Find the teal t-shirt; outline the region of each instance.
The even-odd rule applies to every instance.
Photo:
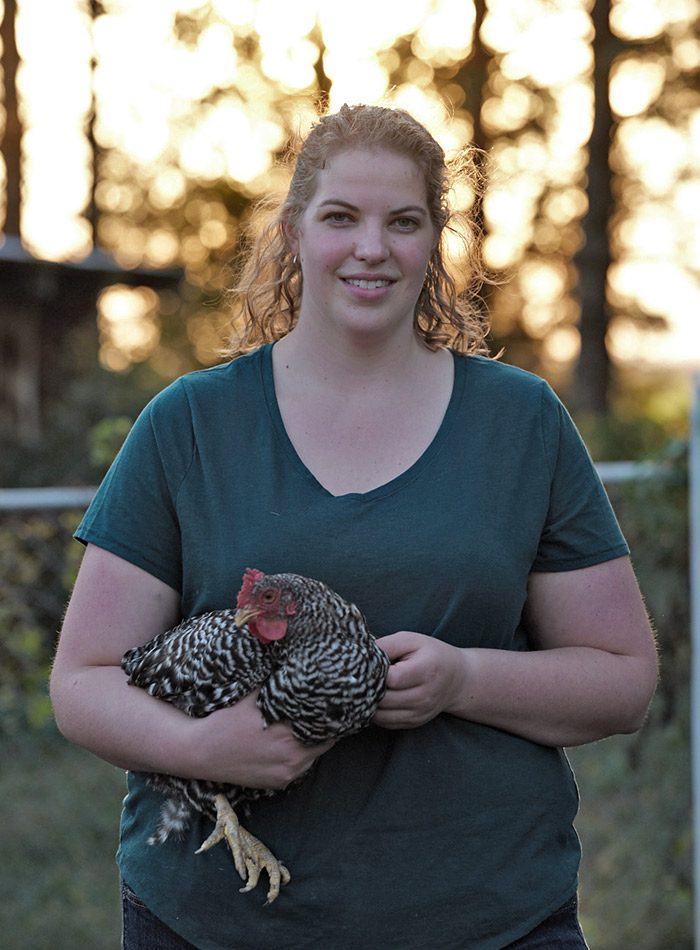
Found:
[[[419,460],[395,479],[367,493],[332,496],[303,465],[286,434],[275,397],[270,345],[229,363],[185,376],[160,393],[141,414],[79,528],[76,537],[122,556],[181,592],[183,617],[233,605],[245,567],[317,577],[360,606],[377,637],[404,629],[430,634],[458,646],[528,650],[522,615],[529,572],[575,570],[629,553],[604,491],[569,415],[545,382],[527,372],[481,357],[456,355],[453,394],[438,434]],[[415,730],[389,731],[374,726],[337,744],[298,788],[252,805],[245,823],[291,870],[292,880],[274,904],[263,908],[266,883],[244,895],[225,845],[198,856],[193,853],[212,828],[209,820],[196,818],[183,840],[148,847],[162,801],[140,774],[129,773],[118,858],[123,877],[157,916],[202,950],[497,950],[529,931],[568,899],[576,889],[580,846],[573,825],[579,797],[564,752],[446,714]]]

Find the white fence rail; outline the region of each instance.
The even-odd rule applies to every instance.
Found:
[[[96,487],[77,486],[73,487],[10,488],[0,489],[0,511],[82,509],[88,506],[96,491]],[[673,463],[635,462],[599,462],[596,467],[603,481],[608,484],[645,480],[661,480],[672,477],[674,473]]]
[[[67,509],[81,509],[87,507],[95,493],[96,487],[43,487],[41,488],[12,488],[0,489],[0,511]]]

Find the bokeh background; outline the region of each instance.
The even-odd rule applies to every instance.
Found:
[[[483,294],[492,322],[493,353],[549,379],[573,413],[596,461],[653,462],[608,485],[658,630],[664,672],[649,722],[639,736],[616,738],[571,753],[584,800],[578,828],[584,843],[582,912],[590,943],[595,948],[660,950],[692,947],[688,697],[689,629],[688,606],[687,437],[692,374],[700,369],[700,4],[697,0],[377,0],[214,0],[210,2],[113,0],[0,0],[0,435],[0,488],[96,484],[148,398],[181,373],[217,362],[231,319],[225,293],[235,277],[240,241],[257,198],[285,188],[287,144],[310,128],[320,104],[379,102],[401,105],[430,127],[448,153],[474,142],[488,155],[489,184],[480,207],[487,261],[500,280]],[[0,888],[0,942],[9,948],[117,948],[119,941],[113,854],[123,774],[64,744],[52,726],[45,684],[55,635],[81,552],[69,538],[80,511],[44,508],[37,502],[20,510],[0,510]],[[454,205],[469,208],[473,195],[456,191]]]

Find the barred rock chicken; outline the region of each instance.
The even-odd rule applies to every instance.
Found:
[[[266,575],[255,569],[246,569],[237,601],[237,608],[206,613],[186,621],[125,654],[121,662],[130,682],[194,717],[203,717],[218,709],[229,706],[259,687],[258,705],[266,724],[287,719],[296,737],[308,745],[358,732],[369,723],[384,693],[389,661],[368,629],[362,613],[321,582],[293,574]],[[242,801],[271,795],[275,792],[153,773],[148,783],[166,795],[158,828],[148,843],[159,844],[185,828],[193,809],[215,819],[216,827],[197,852],[205,851],[223,839],[227,841],[246,892],[255,887],[264,868],[270,880],[267,904],[276,899],[281,885],[291,880],[288,870],[268,849],[240,825],[234,809]]]

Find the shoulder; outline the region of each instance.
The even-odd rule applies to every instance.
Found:
[[[185,374],[168,385],[151,400],[145,410],[155,421],[170,418],[173,414],[180,415],[184,412],[191,414],[195,406],[219,404],[222,396],[255,388],[261,378],[264,347],[227,362]]]
[[[229,388],[233,384],[246,384],[261,376],[266,346],[256,350],[226,362],[184,374],[164,389],[157,398],[180,398],[195,394],[217,393],[223,388]]]
[[[497,432],[507,438],[511,447],[521,443],[539,451],[550,466],[565,442],[575,453],[579,453],[581,440],[574,423],[564,404],[546,380],[531,372],[495,359],[479,356],[466,355],[457,357],[457,373],[461,375],[464,387],[463,411],[471,415],[477,415],[494,439]]]
[[[546,380],[531,372],[493,358],[475,355],[455,354],[457,374],[461,375],[472,398],[502,408],[509,407],[521,411],[529,407],[536,412],[541,412],[544,404],[556,405],[560,402]]]
[[[522,389],[533,389],[539,391],[543,386],[547,386],[546,381],[534,373],[498,359],[479,355],[454,353],[455,359],[465,373],[478,377],[482,382],[516,387]]]

